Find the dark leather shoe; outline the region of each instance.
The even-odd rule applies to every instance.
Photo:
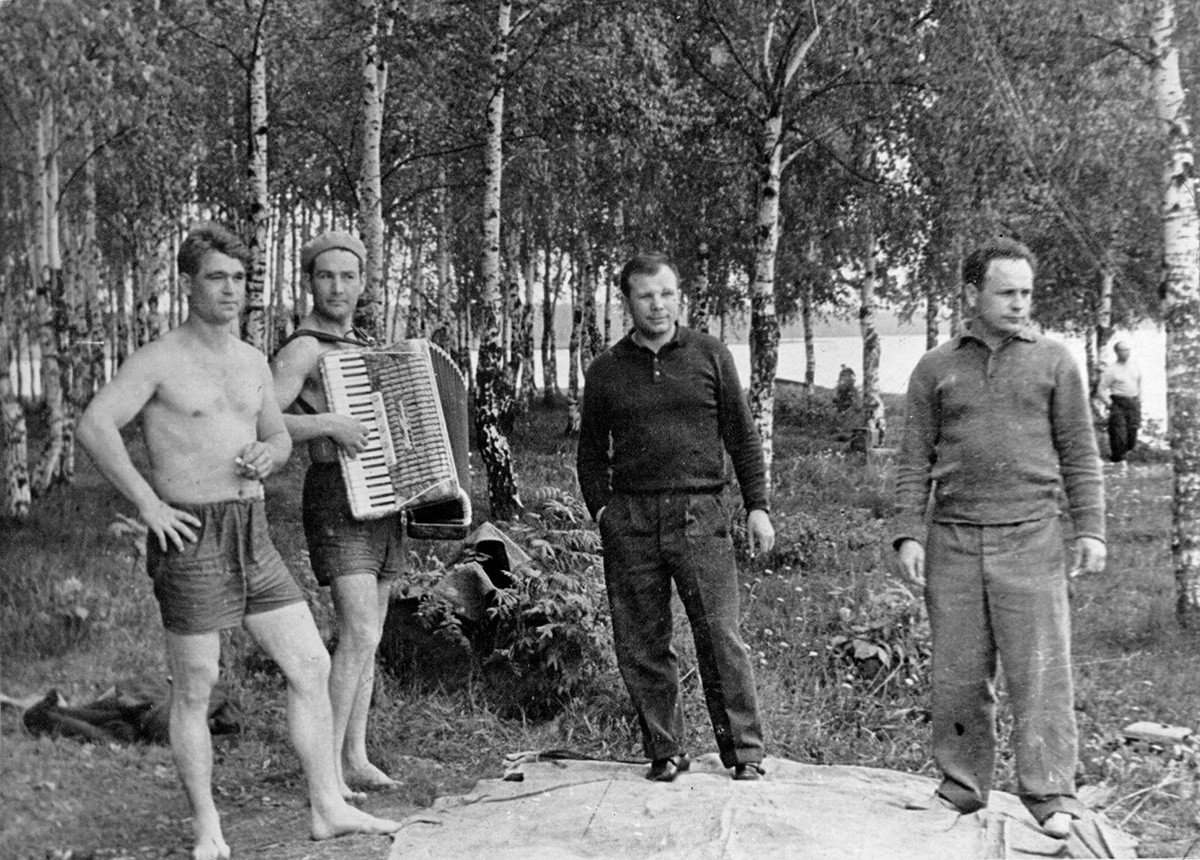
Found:
[[[753,762],[749,762],[736,765],[734,769],[733,779],[741,781],[757,781],[763,779],[767,773],[760,764]]]
[[[679,754],[663,759],[654,759],[645,778],[652,781],[667,782],[674,781],[679,774],[690,769],[690,760],[686,754]]]

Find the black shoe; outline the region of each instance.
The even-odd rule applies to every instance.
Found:
[[[650,768],[646,775],[647,780],[662,782],[671,782],[681,773],[688,770],[690,766],[690,761],[687,755],[681,753],[662,759],[653,760]]]
[[[766,772],[763,768],[760,763],[751,762],[736,765],[734,769],[733,779],[741,781],[757,781],[765,778]]]

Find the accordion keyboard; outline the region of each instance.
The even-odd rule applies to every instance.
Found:
[[[402,510],[460,498],[461,492],[428,341],[410,340],[383,350],[336,350],[322,355],[320,362],[329,410],[360,420],[368,436],[366,450],[354,457],[338,452],[352,514],[357,520],[381,517]]]
[[[325,360],[326,377],[336,381],[327,387],[327,398],[330,411],[355,418],[363,424],[367,434],[366,450],[355,457],[342,457],[342,466],[348,494],[358,517],[384,516],[399,510],[400,505],[392,481],[390,469],[395,462],[395,455],[383,410],[382,395],[373,390],[363,355],[356,352],[341,351],[330,354]]]

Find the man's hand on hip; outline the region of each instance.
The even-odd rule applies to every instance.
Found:
[[[747,523],[750,556],[754,557],[758,552],[769,553],[773,548],[775,541],[775,532],[766,510],[756,509],[749,512]]]

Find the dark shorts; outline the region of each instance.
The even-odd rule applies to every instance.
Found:
[[[400,576],[404,568],[401,516],[396,515],[370,520],[357,520],[352,516],[340,467],[337,463],[316,462],[311,464],[306,474],[303,491],[303,523],[313,571],[318,583],[326,587],[337,577],[358,574],[372,574],[382,581],[392,580]]]
[[[206,633],[238,626],[244,617],[305,601],[302,593],[269,536],[264,501],[255,498],[197,505],[170,503],[174,508],[194,514],[201,522],[197,539],[178,552],[172,544],[165,553],[152,535],[147,542],[147,565],[166,630],[178,634]]]

